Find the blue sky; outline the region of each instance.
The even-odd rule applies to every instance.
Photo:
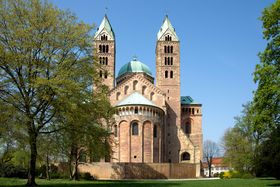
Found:
[[[118,72],[121,66],[130,61],[135,54],[138,56],[138,60],[149,66],[155,77],[155,56],[156,36],[167,12],[170,20],[180,40],[181,66],[181,95],[189,95],[197,102],[202,103],[203,122],[203,132],[204,140],[208,139],[219,142],[226,129],[234,125],[234,116],[239,115],[243,104],[252,99],[253,95],[252,91],[257,88],[253,81],[252,71],[253,73],[255,66],[259,61],[258,52],[263,51],[266,45],[266,41],[262,37],[262,24],[259,19],[264,8],[271,5],[276,0],[175,0],[171,1],[161,0],[85,0],[51,0],[58,8],[65,9],[69,8],[73,12],[82,20],[87,23],[99,25],[104,17],[105,7],[109,8],[107,14],[116,36],[116,72]]]

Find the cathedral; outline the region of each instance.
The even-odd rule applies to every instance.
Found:
[[[197,103],[189,96],[181,96],[180,65],[180,41],[167,15],[157,34],[156,41],[156,57],[155,61],[156,65],[156,73],[155,78],[149,67],[135,58],[122,66],[117,74],[115,73],[116,55],[116,50],[115,35],[107,16],[105,15],[94,37],[94,45],[97,50],[99,62],[104,68],[99,72],[105,84],[110,88],[109,98],[112,105],[116,107],[118,113],[114,116],[115,120],[112,126],[112,153],[110,162],[143,163],[193,163],[197,164],[201,163],[203,154],[203,145],[201,104]]]

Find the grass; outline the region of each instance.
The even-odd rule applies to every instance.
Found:
[[[177,187],[184,186],[192,187],[190,186],[199,187],[206,187],[210,186],[217,187],[232,187],[230,186],[239,187],[248,187],[253,186],[251,187],[264,186],[280,186],[280,180],[276,180],[272,178],[258,178],[256,179],[228,179],[206,180],[187,180],[181,181],[183,180],[177,181],[152,181],[148,180],[144,181],[87,181],[83,180],[79,181],[71,181],[64,179],[54,179],[50,181],[47,181],[43,179],[36,179],[37,184],[41,186],[48,187],[59,186],[57,187],[67,186],[71,187],[99,186],[103,187],[107,186],[111,186],[117,187],[121,186],[128,187],[145,187],[149,186],[162,187],[173,186]],[[27,179],[7,178],[0,178],[0,186],[25,186]]]

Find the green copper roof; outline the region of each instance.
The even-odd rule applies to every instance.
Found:
[[[166,15],[165,19],[157,35],[157,40],[159,40],[166,31],[168,29],[172,32],[175,37],[177,37],[178,41],[179,40],[178,36],[176,34],[175,30],[172,25],[167,15]]]
[[[189,96],[181,96],[181,104],[183,105],[196,104],[200,104],[196,102]]]
[[[133,60],[126,64],[122,66],[118,73],[118,77],[119,77],[126,73],[131,72],[143,72],[151,76],[152,76],[152,73],[148,66],[147,66],[139,61],[138,61],[134,58]]]
[[[157,107],[155,105],[139,93],[136,91],[121,101],[117,104],[116,105],[116,106],[133,105],[145,105]]]
[[[105,15],[96,33],[95,34],[95,38],[101,33],[103,29],[106,29],[112,38],[115,39],[115,36],[112,28],[110,24],[106,14]]]

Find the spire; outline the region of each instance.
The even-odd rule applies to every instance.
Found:
[[[115,36],[112,28],[109,21],[106,12],[107,14],[107,7],[105,10],[105,15],[98,29],[97,30],[96,34],[95,32],[95,37],[93,38],[95,38],[105,29],[112,38],[114,41],[115,37]]]
[[[161,40],[160,39],[164,34],[167,30],[170,30],[172,34],[173,34],[176,39],[176,40],[180,40],[179,39],[176,33],[174,28],[171,23],[168,17],[167,12],[166,15],[162,25],[157,35],[157,40]]]

